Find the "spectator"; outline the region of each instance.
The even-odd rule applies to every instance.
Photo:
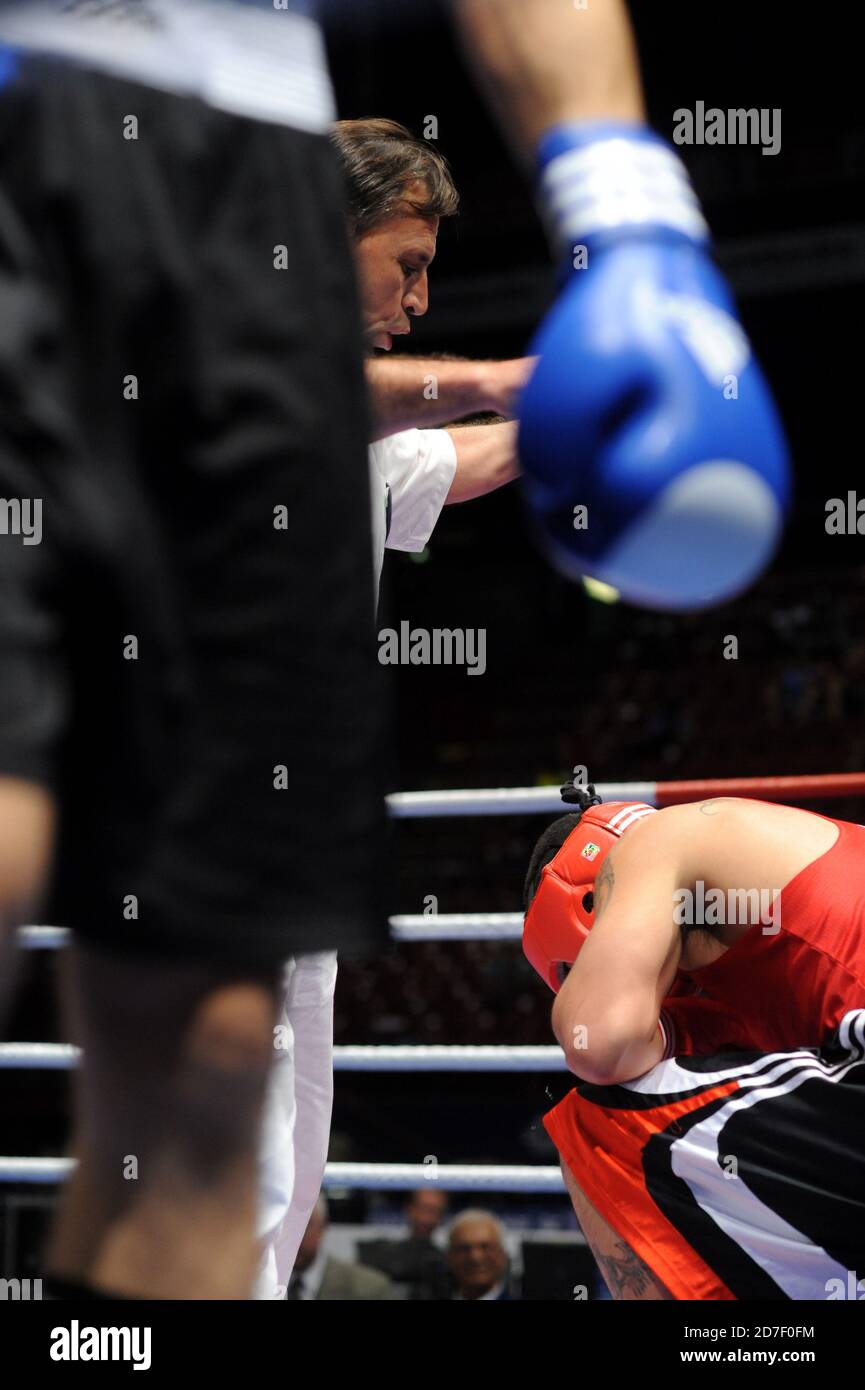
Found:
[[[446,1258],[433,1242],[433,1234],[444,1218],[448,1201],[446,1193],[432,1187],[411,1192],[404,1208],[410,1234],[400,1240],[384,1239],[358,1243],[358,1256],[364,1263],[388,1275],[396,1284],[405,1297],[414,1301],[444,1300],[450,1296]]]
[[[508,1286],[508,1259],[504,1244],[504,1233],[500,1222],[492,1213],[478,1209],[471,1209],[460,1214],[451,1225],[448,1246],[448,1262],[455,1289],[451,1296],[456,1300],[507,1300],[513,1297]]]
[[[439,1189],[432,1188],[417,1190],[410,1194],[405,1210],[411,1233],[410,1240],[423,1240],[431,1243],[433,1234],[444,1218],[448,1203],[447,1193]]]
[[[320,1195],[308,1223],[298,1251],[286,1297],[292,1301],[366,1301],[394,1299],[397,1295],[390,1280],[378,1271],[357,1263],[339,1260],[327,1254],[323,1246],[323,1237],[328,1223],[328,1211],[326,1199]]]

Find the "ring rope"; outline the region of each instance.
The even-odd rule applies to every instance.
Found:
[[[759,800],[808,801],[865,795],[865,773],[853,772],[794,776],[707,779],[596,784],[597,793],[605,800],[636,800],[663,807],[714,797],[741,796]],[[564,810],[559,786],[407,792],[393,794],[387,798],[389,813],[396,818],[490,815],[560,812]]]
[[[523,914],[518,912],[494,912],[490,913],[408,914],[393,916],[389,919],[392,939],[404,942],[518,940],[522,937]],[[71,935],[69,929],[47,926],[29,926],[18,929],[17,940],[19,947],[32,950],[50,950],[59,949],[67,945]]]
[[[639,800],[662,807],[718,796],[746,796],[753,799],[805,801],[826,800],[865,794],[865,773],[831,773],[814,775],[597,784],[598,793],[606,800]],[[562,811],[563,805],[558,786],[396,793],[387,798],[388,808],[394,818],[496,815]],[[405,942],[458,940],[467,941],[519,939],[523,927],[520,913],[465,913],[461,914],[405,914],[389,918],[393,939]],[[57,949],[66,945],[70,936],[65,928],[49,926],[25,926],[17,931],[18,944],[27,949]]]
[[[544,1165],[449,1165],[432,1161],[421,1164],[330,1163],[325,1167],[324,1188],[411,1189],[424,1185],[450,1191],[471,1191],[529,1193],[561,1193],[565,1187],[559,1168]],[[74,1160],[61,1158],[0,1157],[0,1183],[55,1184],[65,1181],[77,1165]]]
[[[415,1071],[438,1072],[466,1071],[471,1072],[544,1072],[566,1070],[564,1054],[557,1045],[343,1045],[333,1048],[334,1070],[394,1072]],[[73,1070],[79,1066],[82,1050],[71,1044],[14,1042],[0,1044],[0,1070]]]
[[[536,1165],[443,1165],[436,1161],[423,1164],[327,1164],[323,1186],[403,1189],[425,1184],[453,1191],[562,1192],[563,1183],[559,1168]],[[546,1071],[566,1069],[561,1049],[551,1046],[347,1046],[334,1048],[334,1070],[423,1071]],[[865,773],[841,773],[790,777],[707,779],[673,782],[599,783],[598,792],[605,800],[640,800],[662,807],[713,797],[742,795],[755,799],[800,801],[825,800],[865,794]],[[389,813],[396,818],[515,814],[559,811],[562,806],[559,787],[539,787],[396,793],[387,798]],[[408,914],[389,919],[394,937],[403,941],[512,939],[520,936],[523,917],[518,913]],[[70,1070],[79,1064],[80,1050],[68,1044],[12,1043],[0,1045],[0,1068]],[[55,1184],[64,1180],[75,1165],[71,1159],[0,1157],[0,1182]],[[19,943],[31,949],[56,949],[68,943],[68,930],[50,926],[29,926],[18,930]]]

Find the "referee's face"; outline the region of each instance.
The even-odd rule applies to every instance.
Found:
[[[410,318],[427,313],[428,287],[427,270],[435,255],[439,218],[419,218],[407,205],[405,213],[390,217],[357,239],[354,248],[359,280],[364,337],[367,347],[390,350],[394,336],[410,333]]]

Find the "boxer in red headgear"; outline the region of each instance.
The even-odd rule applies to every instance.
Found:
[[[826,1298],[839,1269],[859,1268],[865,1256],[865,1200],[860,1187],[865,1113],[865,827],[770,803],[725,798],[653,812],[638,802],[599,806],[594,790],[567,787],[562,798],[580,806],[548,827],[535,848],[526,881],[524,950],[556,997],[551,1023],[578,1084],[544,1117],[580,1224],[615,1298]],[[828,1196],[823,1175],[831,1167],[834,1183]]]
[[[609,868],[603,872],[607,856],[625,832],[657,809],[643,802],[620,801],[603,804],[593,785],[583,787],[570,782],[561,788],[562,800],[581,809],[558,819],[538,841],[527,876],[523,941],[524,955],[557,995],[589,932],[603,901]],[[661,1011],[655,1043],[655,1055],[645,1058],[646,1067],[672,1052],[672,1032],[669,1015]],[[690,985],[678,980],[671,987],[671,994],[692,993]]]
[[[542,868],[540,883],[526,916],[523,940],[525,954],[538,973],[556,993],[591,928],[594,914],[594,884],[606,856],[624,832],[645,817],[655,813],[655,808],[641,802],[613,802],[603,805],[590,786],[586,791],[586,809],[575,816],[575,826],[554,858]],[[562,788],[563,800],[570,788]]]

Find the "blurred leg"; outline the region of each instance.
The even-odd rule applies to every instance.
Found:
[[[0,1030],[4,1024],[13,992],[17,963],[15,931],[31,914],[43,888],[52,849],[55,813],[53,798],[42,788],[15,778],[0,777]]]
[[[125,960],[79,945],[73,956],[72,1003],[85,1056],[80,1075],[74,1152],[80,1167],[66,1190],[50,1249],[49,1267],[56,1275],[127,1296],[174,1299],[240,1299],[248,1297],[255,1270],[256,1153],[268,1072],[272,1055],[277,979],[256,972]]]

